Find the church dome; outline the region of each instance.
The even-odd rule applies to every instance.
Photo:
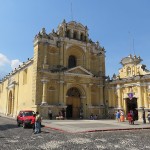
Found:
[[[139,55],[139,57],[135,56],[137,55],[132,56],[131,53],[129,56],[122,59],[120,63],[124,66],[128,64],[135,64],[135,65],[139,64],[142,60]]]

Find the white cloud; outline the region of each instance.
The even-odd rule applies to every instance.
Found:
[[[4,55],[1,53],[0,54],[0,66],[3,66],[7,64],[7,65],[10,64],[10,60]]]
[[[14,71],[15,68],[19,68],[17,67],[23,63],[21,62],[17,59],[13,60],[11,62],[11,67]]]
[[[17,67],[23,63],[19,61],[21,60],[16,59],[12,60],[8,59],[7,56],[3,55],[5,54],[0,53],[0,68],[2,71],[2,68],[6,67],[4,68],[11,67],[12,71],[13,70],[16,68],[19,68]]]

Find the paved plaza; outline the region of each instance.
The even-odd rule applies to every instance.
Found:
[[[150,125],[149,123],[143,124],[143,123],[139,121],[135,121],[134,125],[129,125],[128,121],[122,122],[118,122],[115,120],[43,120],[42,124],[46,126],[44,127],[48,127],[53,129],[60,130],[66,132],[76,133],[81,132],[90,132],[103,131],[107,131],[124,130],[128,130],[145,129],[150,129]]]

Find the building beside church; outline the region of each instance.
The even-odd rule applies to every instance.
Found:
[[[33,58],[29,59],[20,66],[14,70],[8,75],[4,77],[0,83],[0,113],[11,116],[16,117],[20,110],[31,109],[35,111],[39,111],[41,113],[42,117],[47,118],[48,114],[48,108],[51,108],[54,116],[58,114],[61,109],[66,109],[66,117],[75,119],[83,117],[84,118],[88,118],[91,113],[96,114],[100,117],[103,117],[106,112],[105,107],[105,71],[105,49],[100,46],[99,42],[94,42],[89,38],[87,26],[84,26],[80,23],[73,21],[67,23],[65,19],[58,27],[56,31],[53,30],[51,33],[46,33],[45,27],[35,36],[34,41],[34,53]]]
[[[150,71],[146,69],[146,65],[141,64],[142,59],[140,57],[129,55],[130,56],[123,58],[121,61],[122,67],[123,68],[119,69],[119,73],[116,77],[116,75],[113,76],[112,80],[107,83],[107,85],[108,91],[107,89],[108,97],[108,111],[110,112],[114,112],[114,109],[120,109],[124,110],[126,115],[131,110],[133,110],[135,115],[136,120],[140,120],[142,117],[142,111],[140,111],[144,108],[146,110],[150,110]]]

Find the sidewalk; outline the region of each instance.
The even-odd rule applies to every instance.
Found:
[[[42,123],[46,127],[65,132],[75,133],[82,132],[89,132],[104,131],[108,131],[125,130],[133,130],[146,129],[150,129],[150,124],[144,124],[141,122],[137,121],[136,120],[134,125],[129,125],[128,121],[122,122],[118,122],[115,120],[43,120]]]
[[[139,121],[135,121],[134,125],[129,125],[128,121],[122,122],[117,122],[116,120],[112,120],[105,119],[101,120],[42,120],[42,125],[46,126],[44,127],[46,128],[50,128],[56,130],[63,131],[61,132],[77,133],[88,132],[105,131],[109,131],[126,130],[133,130],[146,129],[150,129],[150,125],[147,121],[146,125]],[[9,116],[5,116],[1,114],[0,113],[0,117],[3,117],[11,119],[16,120],[15,118]]]

